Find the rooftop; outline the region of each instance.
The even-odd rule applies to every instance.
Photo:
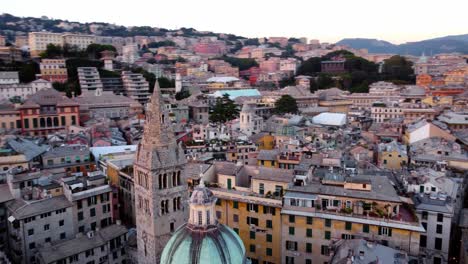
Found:
[[[123,226],[119,225],[112,225],[102,229],[98,231],[95,231],[94,236],[90,237],[85,235],[77,237],[73,239],[54,245],[46,246],[38,250],[41,257],[44,261],[44,263],[52,263],[57,261],[68,257],[85,251],[91,249],[99,247],[108,243],[112,239],[123,235],[127,233],[127,229]]]
[[[22,199],[17,199],[7,203],[7,208],[12,211],[12,216],[17,219],[23,219],[29,217],[35,216],[40,214],[54,211],[65,208],[71,207],[72,203],[68,201],[65,196],[61,195],[62,196],[58,196],[46,199],[39,200],[33,201],[26,201]]]

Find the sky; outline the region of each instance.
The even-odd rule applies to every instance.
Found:
[[[230,33],[247,37],[270,37],[274,36],[295,37],[306,37],[310,39],[318,39],[322,42],[336,42],[343,38],[374,38],[389,41],[396,44],[450,35],[468,34],[468,19],[466,13],[468,6],[468,0],[306,0],[163,0],[112,0],[2,0],[0,12],[20,16],[31,16],[35,17],[46,16],[50,18],[84,22],[105,22],[128,26],[149,26],[176,29],[182,27],[191,27],[203,31],[213,31],[219,33]]]

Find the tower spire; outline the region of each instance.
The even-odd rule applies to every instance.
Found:
[[[175,140],[174,137],[173,132],[167,111],[166,110],[164,102],[162,98],[158,81],[156,80],[153,93],[147,106],[146,121],[145,127],[142,140],[143,143],[155,146],[165,146],[171,143]]]

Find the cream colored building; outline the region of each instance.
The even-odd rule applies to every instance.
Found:
[[[76,46],[81,49],[86,49],[88,45],[95,42],[95,36],[91,35],[82,35],[66,33],[66,34],[59,33],[43,32],[29,32],[29,45],[31,56],[38,56],[42,52],[46,50],[48,44],[52,44],[62,46],[66,44],[73,46]]]

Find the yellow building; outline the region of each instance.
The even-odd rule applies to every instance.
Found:
[[[330,259],[333,248],[341,239],[367,238],[394,248],[399,248],[414,256],[419,255],[419,247],[420,233],[425,231],[416,218],[403,204],[387,178],[378,176],[361,176],[350,179],[333,175],[328,182],[318,182],[304,186],[292,187],[285,193],[282,214],[282,263],[306,264],[313,263],[327,263]]]
[[[439,97],[429,96],[422,100],[423,105],[424,104],[429,105],[433,107],[436,106],[442,106],[453,105],[453,97],[451,96],[443,96]]]
[[[406,145],[401,145],[394,141],[388,143],[383,143],[379,144],[378,149],[378,164],[381,168],[392,169],[401,169],[404,165],[408,164],[408,158],[406,149]]]
[[[275,136],[273,136],[269,133],[258,133],[260,134],[255,134],[250,137],[250,140],[255,143],[256,147],[257,145],[258,150],[270,150],[274,149],[275,145]]]
[[[281,263],[281,220],[282,194],[294,177],[292,171],[254,166],[236,166],[235,164],[224,162],[215,163],[216,168],[217,182],[218,188],[210,188],[218,199],[216,210],[217,217],[220,222],[227,225],[235,230],[239,235],[244,243],[247,252],[247,256],[252,260],[252,263]],[[249,177],[253,183],[249,184]]]

